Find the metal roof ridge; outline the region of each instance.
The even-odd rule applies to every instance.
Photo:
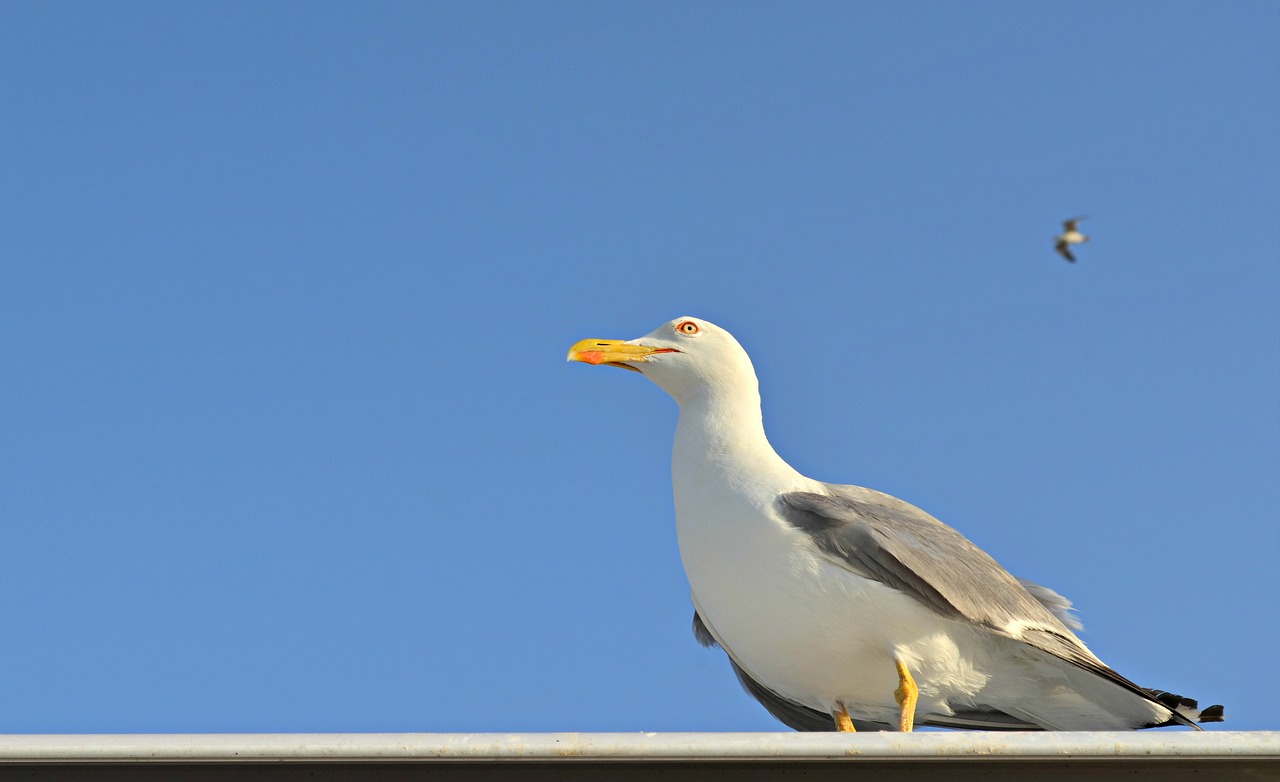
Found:
[[[1280,731],[1169,731],[1161,732],[943,732],[838,734],[834,733],[276,733],[229,734],[0,734],[0,763],[85,762],[383,761],[478,760],[483,761],[554,760],[636,761],[728,760],[947,759],[1077,759],[1081,758],[1208,759],[1252,758],[1280,760]]]

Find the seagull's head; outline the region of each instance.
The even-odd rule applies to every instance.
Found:
[[[758,386],[753,366],[746,352],[729,332],[707,321],[693,317],[680,317],[666,323],[644,336],[630,340],[587,339],[573,345],[568,354],[568,360],[597,365],[608,365],[642,373],[666,391],[680,403],[696,398],[743,390],[756,394]]]

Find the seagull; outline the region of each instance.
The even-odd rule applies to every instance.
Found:
[[[1072,631],[1079,628],[1067,600],[1048,588],[1015,577],[960,533],[909,503],[870,488],[824,483],[798,473],[771,448],[763,426],[757,376],[747,353],[729,332],[699,317],[680,317],[635,340],[580,340],[568,352],[568,360],[640,372],[672,396],[680,407],[671,460],[678,541],[695,611],[692,629],[699,643],[724,649],[743,688],[783,723],[796,730],[912,730],[915,725],[994,730],[1123,730],[1223,720],[1221,705],[1201,709],[1189,698],[1140,687],[1101,662]]]
[[[1056,237],[1055,249],[1068,261],[1074,263],[1076,259],[1070,250],[1070,245],[1079,244],[1089,241],[1089,237],[1078,230],[1079,221],[1083,220],[1086,216],[1079,216],[1063,221],[1064,232]]]

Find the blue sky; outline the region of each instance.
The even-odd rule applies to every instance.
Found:
[[[1142,3],[134,3],[7,3],[0,11],[0,357],[0,682],[0,732],[770,730],[781,727],[740,691],[722,655],[696,646],[674,532],[669,470],[675,403],[636,374],[564,362],[566,348],[581,337],[635,337],[680,314],[703,316],[731,330],[755,357],[774,447],[809,476],[888,490],[954,525],[1011,569],[1074,599],[1095,652],[1136,682],[1226,704],[1232,729],[1274,729],[1280,532],[1280,5],[1249,1]],[[1053,253],[1051,237],[1076,213],[1092,238],[1071,266]]]

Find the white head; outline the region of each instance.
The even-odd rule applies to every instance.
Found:
[[[643,337],[630,340],[582,340],[569,349],[568,359],[596,365],[603,364],[640,372],[665,390],[681,405],[697,400],[712,401],[725,397],[748,395],[758,401],[758,385],[753,366],[746,352],[729,332],[707,321],[692,317],[682,317],[669,321]]]

